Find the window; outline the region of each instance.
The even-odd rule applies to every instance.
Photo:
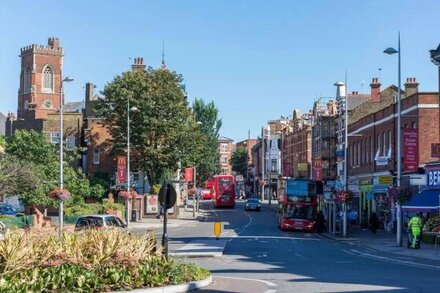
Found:
[[[386,140],[386,132],[383,132],[382,137],[383,135],[383,156],[386,156],[387,154],[387,148],[388,146]]]
[[[411,125],[413,129],[417,128],[417,126],[416,122],[412,122],[412,125]]]
[[[227,144],[221,144],[221,152],[223,153],[227,152]]]
[[[222,168],[222,175],[228,175],[228,169],[226,168]]]
[[[58,131],[51,131],[50,134],[50,142],[53,144],[58,144],[60,141],[60,132]]]
[[[47,66],[44,67],[43,72],[43,92],[53,92],[53,83],[54,85],[53,78],[53,71],[51,67],[47,65]]]
[[[100,150],[98,149],[94,149],[93,154],[93,164],[99,164],[100,162]]]
[[[377,150],[379,151],[379,155],[380,155],[381,143],[381,136],[379,133],[377,136]]]
[[[272,159],[271,162],[271,170],[272,172],[276,172],[277,170],[277,161],[276,159]]]
[[[26,67],[24,75],[24,82],[23,86],[24,90],[24,93],[29,93],[30,91],[30,76],[31,72],[29,67]]]
[[[226,165],[227,163],[227,157],[226,156],[222,156],[222,157],[221,161],[223,165]]]
[[[358,140],[357,145],[357,153],[358,151],[357,156],[358,154],[357,161],[357,167],[358,165],[358,168],[361,163],[361,144]]]
[[[372,163],[374,159],[374,147],[373,138],[371,137],[369,138],[370,150],[370,163]]]

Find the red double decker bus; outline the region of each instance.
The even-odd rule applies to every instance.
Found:
[[[213,177],[213,188],[212,186],[214,206],[217,207],[235,207],[235,183],[233,175],[217,175]]]
[[[293,230],[308,231],[312,232],[315,228],[318,202],[317,197],[317,185],[315,181],[307,179],[287,179],[284,193],[281,195],[280,202],[280,207],[278,219],[278,225],[281,230]]]
[[[213,197],[212,186],[213,188],[214,180],[211,178],[206,181],[204,189],[202,191],[202,198],[205,199],[212,199]]]

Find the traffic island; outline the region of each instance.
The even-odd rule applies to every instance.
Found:
[[[208,285],[211,281],[210,272],[193,264],[178,263],[164,258],[160,249],[155,249],[155,242],[149,234],[139,235],[131,235],[124,231],[112,230],[102,231],[90,230],[83,233],[64,233],[62,237],[58,238],[57,233],[30,233],[12,232],[1,242],[0,251],[3,265],[0,269],[0,292],[109,292],[141,290],[137,292],[183,292]]]

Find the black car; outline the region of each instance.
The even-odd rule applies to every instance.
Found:
[[[246,200],[245,210],[252,210],[261,211],[261,201],[259,199],[255,198],[250,198]]]

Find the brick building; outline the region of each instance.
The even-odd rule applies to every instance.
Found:
[[[219,136],[218,140],[219,148],[219,160],[220,174],[224,175],[228,175],[232,174],[232,167],[230,163],[230,158],[231,160],[232,153],[234,150],[233,140],[229,138],[223,136]]]
[[[311,121],[309,113],[301,115],[300,111],[295,109],[293,112],[291,123],[282,130],[282,156],[283,176],[297,178],[307,178],[310,173],[311,149]]]
[[[17,116],[12,114],[8,115],[6,123],[6,136],[12,135],[15,130],[19,129],[34,130],[43,134],[53,143],[59,143],[60,127],[59,113],[60,105],[60,101],[64,106],[64,111],[63,128],[67,149],[73,150],[74,147],[79,147],[82,139],[82,133],[83,121],[82,114],[83,102],[64,103],[61,99],[63,55],[63,49],[58,38],[49,38],[46,46],[33,44],[22,48],[20,56],[21,63],[20,76],[18,95],[18,101]]]
[[[363,104],[353,110],[349,118],[348,165],[348,188],[359,195],[359,200],[353,204],[359,206],[364,222],[372,211],[377,212],[382,220],[387,219],[392,223],[395,219],[395,213],[392,203],[387,195],[388,188],[396,182],[396,160],[397,146],[396,142],[397,116],[397,106],[396,102],[397,88],[393,85],[380,92],[380,84],[378,79],[373,79],[371,101]],[[431,156],[431,144],[439,142],[439,132],[438,93],[430,92],[418,92],[418,84],[415,78],[408,78],[405,84],[405,91],[402,91],[402,132],[413,134],[415,138],[415,156],[405,152],[405,134],[402,135],[402,186],[407,186],[412,189],[414,194],[418,188],[410,186],[410,174],[416,173],[428,163],[439,159]]]
[[[324,106],[321,103],[323,99],[322,98],[314,103],[313,112],[312,141],[312,151],[313,179],[320,181],[335,181],[337,177],[336,166],[337,134],[336,132],[338,119],[337,110],[337,106],[334,100],[330,99]]]
[[[247,149],[248,157],[248,164],[249,168],[251,166],[253,161],[252,154],[252,149],[257,143],[257,139],[247,139],[236,143],[236,148],[241,147]]]

